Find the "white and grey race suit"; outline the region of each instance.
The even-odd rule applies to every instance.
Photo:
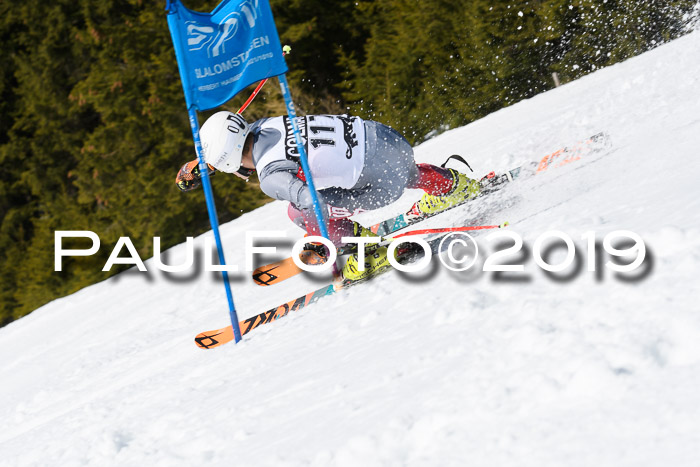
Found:
[[[334,209],[350,213],[380,208],[397,200],[403,193],[406,187],[412,185],[419,176],[412,148],[400,133],[380,123],[346,115],[308,115],[297,119],[315,185],[332,213]],[[290,201],[294,206],[303,211],[312,209],[312,199],[300,165],[296,142],[288,116],[260,119],[251,125],[251,133],[254,137],[253,158],[262,191],[272,198]]]

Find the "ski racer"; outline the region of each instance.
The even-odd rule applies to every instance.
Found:
[[[427,164],[416,164],[412,147],[402,135],[392,128],[377,122],[346,115],[311,115],[296,118],[308,157],[308,161],[316,188],[328,207],[328,230],[330,241],[341,247],[341,238],[347,236],[376,236],[370,230],[349,218],[355,214],[383,207],[397,201],[407,188],[420,188],[426,193],[412,206],[411,214],[417,216],[437,213],[480,194],[480,183],[455,170]],[[200,133],[205,158],[211,175],[217,171],[231,173],[245,179],[257,170],[261,190],[271,198],[289,201],[288,216],[310,235],[321,235],[314,213],[311,194],[300,163],[296,141],[289,118],[285,116],[261,119],[250,125],[240,114],[222,111],[213,115],[202,125]],[[351,255],[343,268],[343,279],[351,281],[364,279],[389,266],[386,248],[368,244],[366,248],[365,271],[358,270],[356,254]],[[181,191],[188,191],[201,185],[198,160],[185,163],[177,175],[176,182]]]

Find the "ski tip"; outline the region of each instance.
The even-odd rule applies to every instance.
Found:
[[[503,222],[503,223],[499,225],[499,228],[504,228],[510,225],[508,221],[507,221]]]
[[[205,349],[211,349],[222,345],[234,340],[234,335],[232,327],[228,325],[228,327],[216,330],[203,332],[197,335],[194,340],[196,345],[200,348]]]
[[[252,277],[256,285],[263,286],[269,286],[275,283],[279,278],[271,272],[278,267],[273,265],[272,267],[268,266],[256,268],[253,272]]]

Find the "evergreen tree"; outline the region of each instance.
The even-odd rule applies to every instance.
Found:
[[[687,15],[694,9],[695,0],[675,0],[662,5],[652,0],[582,0],[578,1],[560,0],[493,2],[485,0],[425,0],[419,3],[402,0],[387,0],[382,2],[360,1],[356,12],[360,22],[371,24],[363,54],[341,56],[341,62],[349,71],[343,86],[344,96],[353,112],[391,124],[401,130],[415,143],[444,129],[467,123],[503,107],[533,96],[552,87],[552,72],[559,72],[564,80],[576,79],[586,73],[630,57],[683,33]]]
[[[162,6],[145,5],[127,0],[104,2],[94,0],[45,2],[31,0],[13,6],[2,19],[1,37],[14,37],[14,47],[9,58],[14,74],[3,73],[1,93],[12,95],[3,105],[11,110],[3,116],[8,126],[1,137],[0,158],[8,178],[2,187],[0,206],[9,207],[0,219],[2,261],[13,266],[2,270],[0,316],[3,322],[22,315],[56,297],[68,293],[108,276],[100,270],[119,236],[130,236],[144,259],[152,255],[151,237],[161,235],[164,249],[210,228],[202,193],[181,194],[173,182],[180,164],[195,157],[176,62]],[[104,246],[94,257],[67,260],[63,272],[53,272],[54,230],[91,230],[98,234]],[[215,190],[222,222],[260,205],[265,198],[254,186],[233,177],[222,178]]]
[[[332,2],[321,0],[271,0],[271,5],[281,42],[292,46],[292,53],[287,60],[290,71],[288,75],[294,93],[295,103],[304,113],[336,113],[342,110],[340,102],[340,94],[335,85],[342,80],[344,70],[338,58],[343,54],[356,53],[362,50],[365,38],[366,23],[356,21],[354,0],[336,0]]]

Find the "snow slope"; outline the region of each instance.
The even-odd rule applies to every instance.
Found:
[[[492,273],[454,274],[439,266],[419,281],[392,272],[370,283],[327,298],[312,307],[254,331],[242,343],[204,352],[191,342],[195,333],[228,324],[223,286],[202,271],[176,278],[157,272],[131,271],[49,304],[0,330],[0,466],[69,465],[239,465],[483,465],[582,466],[697,465],[700,458],[700,192],[697,181],[700,170],[700,34],[693,33],[644,55],[606,69],[428,141],[416,149],[419,161],[441,162],[448,153],[466,154],[477,174],[506,169],[603,130],[610,135],[614,148],[602,157],[591,158],[510,186],[491,207],[487,222],[508,220],[530,248],[539,235],[553,229],[565,231],[580,244],[583,232],[596,231],[598,238],[622,228],[642,235],[652,258],[646,278],[624,282],[606,270],[600,280],[584,269],[565,282],[554,282],[538,270],[531,257],[525,257],[526,281],[497,281]],[[228,263],[243,265],[242,243],[247,230],[287,229],[291,242],[302,233],[287,220],[285,204],[274,202],[222,227]],[[240,317],[249,317],[318,286],[306,276],[263,290],[242,273],[232,280]],[[432,219],[434,225],[464,225],[477,205]],[[419,196],[413,191],[390,209],[365,215],[367,222],[401,211]],[[184,256],[183,244],[168,252],[173,264]]]

